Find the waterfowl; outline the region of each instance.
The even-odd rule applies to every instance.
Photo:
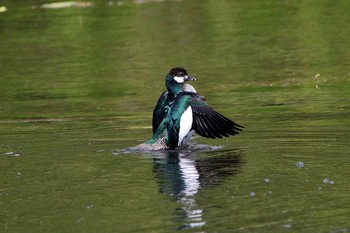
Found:
[[[145,143],[149,144],[153,144],[162,137],[164,131],[166,131],[165,142],[167,149],[174,149],[186,145],[194,132],[206,138],[217,138],[228,137],[237,134],[242,130],[243,126],[236,123],[217,112],[206,103],[204,97],[196,92],[194,88],[190,85],[184,83],[187,81],[193,81],[196,79],[189,75],[185,69],[180,67],[175,67],[170,70],[166,77],[165,82],[167,90],[162,93],[154,109],[153,114],[152,126],[153,128],[153,135],[152,139]]]
[[[153,131],[153,137],[157,137],[161,135],[155,135],[157,131],[161,134],[165,129],[166,124],[167,120],[166,117],[171,106],[174,102],[178,94],[183,91],[188,92],[196,92],[193,86],[184,83],[190,81],[195,81],[196,79],[188,74],[184,68],[179,67],[175,67],[170,70],[165,79],[165,83],[167,90],[163,92],[159,98],[157,103],[153,111],[152,125]]]

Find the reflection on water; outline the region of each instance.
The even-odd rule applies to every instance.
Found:
[[[176,201],[181,204],[181,208],[175,210],[175,220],[181,222],[179,229],[188,228],[199,227],[206,224],[205,218],[203,216],[203,208],[201,208],[196,199],[198,192],[212,186],[220,184],[224,179],[237,172],[240,164],[240,154],[236,151],[222,151],[210,152],[210,157],[202,158],[197,158],[196,152],[189,152],[167,151],[166,153],[158,155],[154,157],[153,170],[156,175],[160,188],[161,193],[169,195]]]

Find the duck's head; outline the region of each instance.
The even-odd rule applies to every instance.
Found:
[[[166,77],[166,81],[165,83],[168,90],[168,91],[176,96],[182,89],[186,81],[195,81],[196,79],[188,74],[186,70],[186,69],[179,67],[175,67],[170,70]]]

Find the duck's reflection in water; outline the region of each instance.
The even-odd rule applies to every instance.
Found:
[[[239,170],[240,158],[239,152],[230,150],[223,150],[219,151],[201,152],[201,155],[197,157],[196,152],[185,152],[169,151],[161,155],[155,156],[154,158],[154,171],[160,186],[160,192],[169,195],[181,204],[181,208],[175,211],[176,221],[182,222],[178,229],[198,227],[205,225],[205,220],[203,216],[203,210],[197,202],[196,200],[196,196],[199,191],[219,184],[226,178],[234,174]]]

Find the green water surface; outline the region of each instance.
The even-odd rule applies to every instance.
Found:
[[[349,2],[345,0],[266,1],[210,0],[156,1],[95,1],[93,6],[84,8],[72,7],[57,9],[42,9],[40,5],[51,1],[3,0],[0,5],[7,7],[0,15],[0,232],[309,232],[350,232],[350,43]],[[164,76],[173,66],[184,66],[197,80],[193,84],[213,108],[245,127],[242,133],[234,137],[215,140],[196,138],[193,143],[204,145],[204,150],[155,153],[117,153],[121,149],[137,145],[151,138],[151,117],[153,108],[164,87]]]

